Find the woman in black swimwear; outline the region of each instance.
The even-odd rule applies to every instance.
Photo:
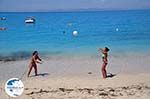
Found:
[[[107,75],[106,67],[108,63],[108,59],[107,59],[109,48],[106,47],[103,49],[100,48],[99,50],[101,51],[102,55],[102,60],[103,62],[101,70],[102,71],[102,75],[104,79],[108,76]]]

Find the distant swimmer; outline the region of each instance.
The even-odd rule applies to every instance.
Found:
[[[103,63],[101,69],[102,75],[104,79],[105,77],[106,79],[107,75],[106,67],[108,63],[108,58],[107,60],[109,50],[110,49],[106,47],[102,49],[101,47],[99,50],[100,52],[101,50],[102,55],[102,59]]]
[[[30,61],[28,75],[27,74],[28,78],[31,72],[32,68],[34,68],[35,72],[35,76],[37,76],[37,64],[35,63],[39,63],[42,64],[42,60],[39,56],[37,51],[34,51],[32,55],[31,61]]]
[[[66,31],[63,31],[63,34],[66,34]]]
[[[4,27],[0,27],[0,30],[6,30],[6,28]]]

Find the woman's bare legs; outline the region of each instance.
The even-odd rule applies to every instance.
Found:
[[[106,78],[107,76],[106,67],[107,63],[103,63],[102,68],[101,69],[103,78]]]
[[[37,65],[35,65],[34,68],[35,72],[35,76],[37,76]]]
[[[31,64],[29,67],[28,76],[27,74],[28,78],[30,74],[33,66]]]

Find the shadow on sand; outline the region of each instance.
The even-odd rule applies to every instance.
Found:
[[[29,76],[31,77],[42,76],[43,77],[49,75],[49,73],[40,73],[35,76],[36,75]]]
[[[116,76],[116,74],[108,73],[107,74],[107,78],[111,78],[115,76]]]

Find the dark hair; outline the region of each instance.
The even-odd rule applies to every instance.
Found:
[[[32,56],[33,56],[38,53],[38,51],[34,51],[32,54]]]
[[[108,52],[110,49],[107,47],[105,47],[106,51]]]

